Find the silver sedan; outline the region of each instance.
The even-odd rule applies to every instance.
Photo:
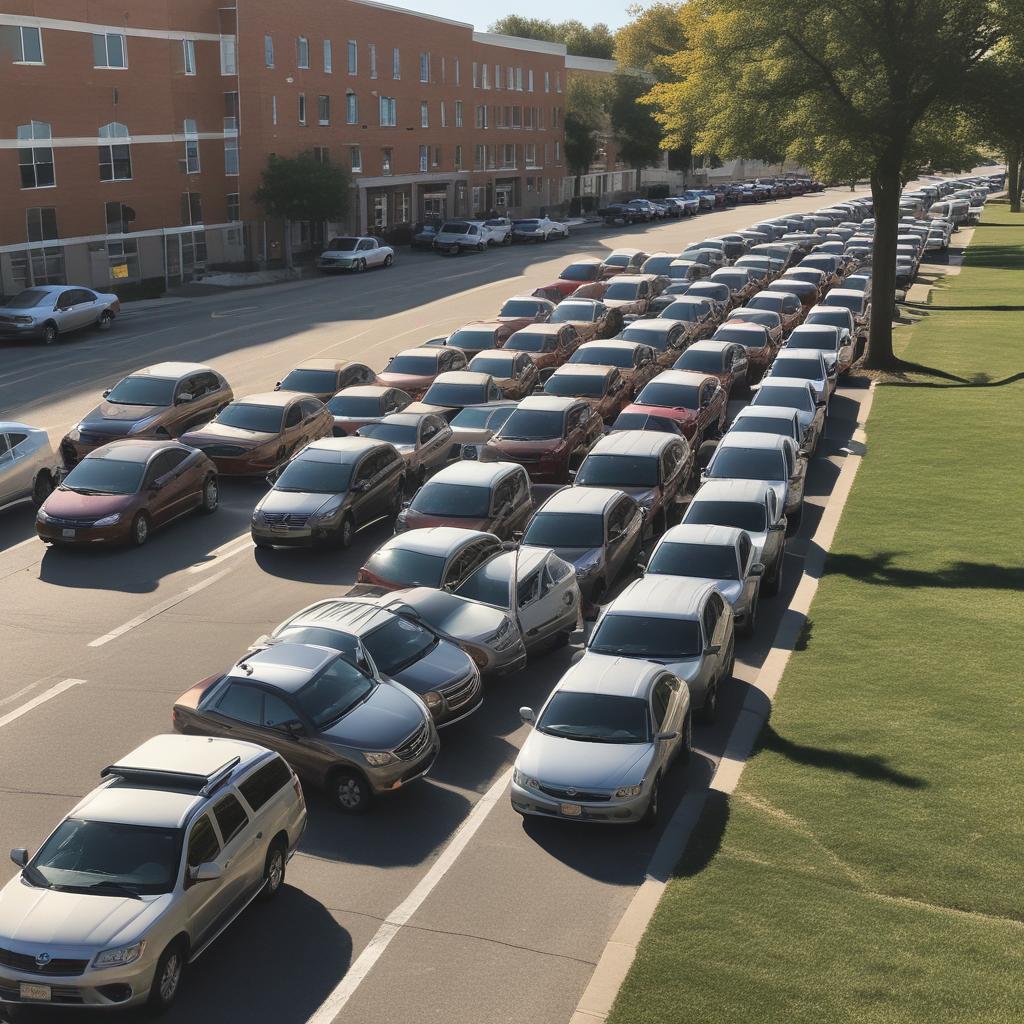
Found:
[[[36,507],[40,506],[54,488],[56,481],[56,459],[45,430],[12,421],[0,421],[0,510],[30,499]]]
[[[81,287],[44,285],[25,289],[0,308],[0,338],[16,340],[38,340],[51,345],[60,335],[94,326],[107,331],[120,311],[118,295],[97,292]]]

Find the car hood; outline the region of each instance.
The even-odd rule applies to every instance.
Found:
[[[685,658],[680,659],[648,657],[647,660],[666,666],[675,676],[681,680],[689,682],[698,675],[702,661],[701,657]]]
[[[400,745],[425,719],[424,712],[419,701],[398,687],[385,682],[376,687],[368,699],[320,734],[328,742],[348,746],[379,750],[392,749]]]
[[[441,639],[426,656],[395,673],[393,677],[404,686],[418,694],[439,689],[465,677],[472,669],[471,659],[454,643]]]
[[[114,513],[123,511],[131,506],[135,495],[81,494],[71,490],[57,489],[44,502],[43,509],[48,515],[64,518],[79,518],[84,519],[101,518]]]
[[[516,759],[516,767],[524,774],[537,779],[544,784],[562,788],[572,787],[580,790],[617,788],[635,774],[638,783],[654,751],[650,743],[628,744],[587,742],[549,735],[533,729]]]
[[[610,308],[619,308],[637,304],[641,302],[641,299],[626,299],[603,298],[602,301],[604,305]]]
[[[167,407],[130,405],[103,402],[84,416],[80,423],[80,429],[117,436],[127,433],[132,425],[143,420],[155,419],[167,411]]]
[[[507,614],[496,608],[434,588],[420,587],[401,593],[401,600],[415,609],[426,623],[438,631],[458,640],[475,641],[489,636],[502,627],[508,619]]]
[[[135,899],[129,897],[62,892],[30,886],[19,877],[13,879],[0,893],[0,935],[16,942],[61,946],[86,945],[104,948],[123,942],[136,941],[152,924],[171,901],[171,894]]]
[[[260,512],[268,513],[287,513],[303,515],[309,515],[316,512],[328,503],[333,502],[338,495],[320,493],[284,491],[275,488],[270,490],[260,501],[257,507]]]
[[[183,435],[181,439],[184,444],[195,446],[204,443],[214,443],[229,442],[243,446],[255,447],[271,441],[279,435],[275,433],[253,431],[214,422],[210,422],[199,428]]]

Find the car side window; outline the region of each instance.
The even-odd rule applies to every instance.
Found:
[[[496,489],[493,501],[493,508],[496,513],[512,503],[514,485],[512,480],[510,479],[501,482]]]
[[[11,433],[6,435],[6,443],[15,455],[17,455],[16,448],[27,439],[28,435],[24,433]],[[0,443],[0,454],[3,450],[3,443]]]
[[[628,501],[620,500],[613,508],[609,514],[608,525],[608,535],[610,539],[623,532],[628,524],[630,508]]]
[[[208,815],[204,814],[194,822],[190,833],[187,851],[187,866],[194,869],[203,863],[215,860],[220,851],[220,844]]]
[[[717,623],[718,616],[715,610],[713,602],[709,599],[706,603],[702,611],[702,619],[706,643],[711,643]]]
[[[249,806],[254,812],[258,811],[279,791],[291,780],[292,772],[280,757],[276,756],[239,783],[238,787]]]
[[[439,428],[437,422],[431,419],[426,419],[421,423],[420,430],[420,437],[421,443],[426,443],[437,435]]]
[[[152,460],[148,467],[144,478],[143,487],[149,487],[157,480],[170,471],[169,452],[161,452]]]
[[[539,570],[530,575],[527,579],[519,583],[517,587],[517,598],[519,607],[524,607],[538,599],[541,574]]]
[[[225,847],[243,830],[249,819],[239,800],[234,795],[229,793],[214,806],[214,813]]]
[[[182,449],[174,448],[162,454],[165,461],[163,471],[164,473],[171,472],[180,465],[189,457],[189,453]]]
[[[655,684],[652,695],[652,712],[656,730],[660,730],[666,719],[672,691],[667,679],[662,678]]]
[[[322,407],[322,403],[312,399],[306,399],[299,402],[302,419],[313,417],[319,412]]]
[[[263,693],[254,687],[241,683],[232,683],[227,686],[223,695],[219,699],[213,707],[218,713],[237,721],[247,724],[257,725],[261,722]]]
[[[572,566],[568,563],[556,556],[549,556],[546,566],[545,575],[545,587],[559,583],[572,573]]]
[[[517,505],[530,501],[530,489],[529,478],[525,470],[521,470],[515,474],[513,478],[514,490],[514,500]]]
[[[58,296],[54,308],[60,310],[67,309],[74,305],[76,292],[73,290],[68,290],[63,292]]]
[[[297,716],[295,712],[285,701],[273,694],[265,693],[264,696],[262,716],[262,725],[271,728],[280,728],[284,723],[297,720]]]
[[[369,455],[365,456],[358,466],[354,475],[353,483],[361,483],[368,482],[375,473],[374,465],[376,460],[374,454],[370,453]]]
[[[11,453],[11,447],[6,434],[0,434],[0,462],[6,461],[10,461],[13,457]]]
[[[297,426],[302,421],[302,416],[301,403],[294,403],[288,409],[284,424],[285,428]]]

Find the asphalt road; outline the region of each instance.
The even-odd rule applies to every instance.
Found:
[[[502,782],[526,733],[516,710],[523,704],[538,707],[575,652],[572,648],[541,658],[516,675],[490,684],[482,711],[444,732],[442,752],[430,778],[378,804],[366,817],[347,820],[310,792],[310,824],[278,901],[253,907],[191,970],[169,1022],[236,1022],[391,1024],[395,1021],[566,1024],[614,926],[641,881],[658,833],[523,822],[511,809]],[[0,515],[0,847],[37,847],[58,818],[97,783],[101,768],[154,733],[170,730],[170,704],[191,683],[228,666],[256,638],[304,604],[347,588],[364,559],[388,534],[380,525],[359,536],[349,552],[255,552],[248,540],[249,512],[264,489],[259,483],[224,480],[220,512],[180,522],[139,550],[49,552],[34,537],[28,506]],[[91,333],[49,348],[6,346],[0,382],[0,416],[45,426],[54,442],[98,401],[100,391],[134,368],[172,357],[208,362],[230,379],[237,395],[269,389],[301,358],[334,353],[382,366],[388,354],[495,312],[504,299],[552,280],[569,255],[603,254],[622,245],[677,252],[693,241],[788,211],[808,211],[851,195],[839,190],[642,228],[587,231],[565,241],[453,258],[404,253],[393,269],[349,278],[305,281],[127,311],[110,334]],[[719,723],[696,733],[697,758],[674,771],[663,797],[667,818],[687,786],[706,786],[784,609],[858,417],[862,390],[842,386],[832,404],[828,435],[809,473],[803,529],[790,540],[782,594],[762,603],[756,636],[739,642],[736,677],[721,693]],[[383,950],[367,972],[347,973],[375,937]],[[0,866],[0,883],[16,870],[6,859]]]

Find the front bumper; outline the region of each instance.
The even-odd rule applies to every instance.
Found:
[[[347,271],[352,270],[355,264],[354,261],[346,260],[332,260],[318,259],[317,264],[317,268],[323,271]]]
[[[0,965],[0,1005],[110,1008],[134,1006],[146,1002],[151,988],[160,950],[151,951],[148,947],[141,961],[119,968],[94,969],[88,966],[80,975],[61,976],[20,971],[5,965]],[[45,992],[36,989],[36,997],[23,993],[35,991],[22,986],[41,986],[49,991],[49,998],[40,998]]]
[[[434,730],[430,744],[424,753],[412,761],[400,761],[382,768],[371,768],[366,771],[366,777],[374,793],[380,795],[396,791],[416,780],[428,774],[436,760],[440,747],[439,740]]]
[[[37,519],[36,524],[37,533],[40,539],[47,543],[66,545],[113,544],[126,544],[132,517],[123,517],[119,522],[111,526],[101,527],[82,525],[80,521],[60,520],[53,522],[42,522]]]
[[[593,822],[609,824],[630,824],[641,820],[646,812],[650,794],[643,790],[639,796],[626,799],[610,798],[606,801],[581,801],[568,795],[556,796],[523,787],[513,781],[511,785],[511,801],[513,809],[522,815],[539,816],[577,822]],[[566,808],[579,808],[579,813],[567,813]]]

